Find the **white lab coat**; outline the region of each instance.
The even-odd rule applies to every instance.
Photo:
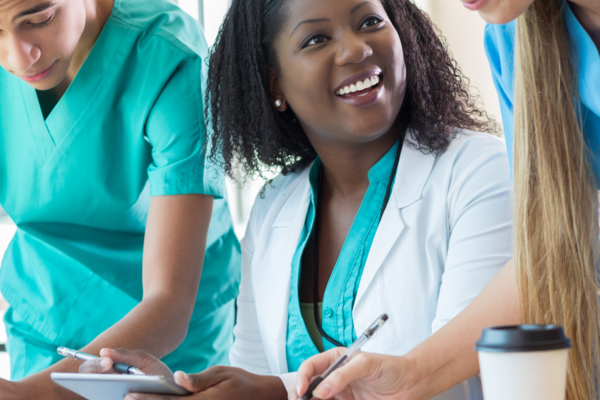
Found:
[[[504,143],[499,139],[486,134],[461,131],[460,136],[451,143],[447,151],[438,156],[424,154],[404,144],[391,197],[375,236],[362,276],[353,311],[354,323],[358,334],[380,314],[387,313],[390,319],[375,339],[365,345],[362,351],[402,356],[427,338],[463,310],[512,256],[511,185],[508,161]],[[280,375],[288,391],[294,388],[295,374],[288,374],[286,355],[286,338],[292,257],[297,249],[309,206],[310,186],[308,168],[287,176],[278,176],[264,194],[257,197],[242,244],[242,278],[238,303],[237,324],[234,329],[235,341],[230,353],[231,364],[257,374]],[[479,377],[475,376],[440,395],[436,399],[482,399]]]

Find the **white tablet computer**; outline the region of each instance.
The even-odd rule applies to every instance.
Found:
[[[161,376],[128,375],[108,374],[57,373],[51,373],[51,379],[58,384],[90,400],[122,400],[128,393],[139,393],[162,394],[174,396],[190,395],[192,393]]]

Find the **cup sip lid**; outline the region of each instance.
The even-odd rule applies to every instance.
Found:
[[[562,349],[567,349],[571,347],[571,340],[565,336],[562,327],[554,325],[516,325],[512,326],[502,326],[486,328],[482,331],[482,335],[479,341],[476,342],[475,350],[487,352],[513,352],[542,351]]]

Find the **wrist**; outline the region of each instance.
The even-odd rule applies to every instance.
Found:
[[[0,380],[0,392],[2,392],[2,399],[10,400],[26,398],[27,394],[24,392],[25,388],[20,383],[15,381]]]
[[[397,361],[400,367],[403,372],[403,386],[406,388],[407,392],[412,388],[416,386],[423,378],[422,373],[419,369],[418,365],[416,358],[409,354],[402,356],[397,357]]]
[[[288,395],[287,390],[283,382],[279,377],[275,376],[261,376],[259,384],[261,388],[261,399],[270,400],[288,400]]]

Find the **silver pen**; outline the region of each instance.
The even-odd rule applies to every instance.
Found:
[[[359,351],[362,346],[369,340],[373,338],[378,329],[388,320],[388,314],[382,314],[379,318],[364,331],[361,335],[325,372],[309,385],[307,392],[298,400],[309,400],[313,398],[313,392],[319,384],[329,376],[333,372],[351,359],[354,354]]]
[[[88,361],[100,358],[96,356],[91,355],[78,351],[70,349],[63,347],[58,347],[57,352],[62,356],[71,358],[77,360],[84,361]],[[133,366],[122,363],[116,362],[113,365],[113,370],[117,372],[125,374],[140,375],[145,375],[141,370]]]

